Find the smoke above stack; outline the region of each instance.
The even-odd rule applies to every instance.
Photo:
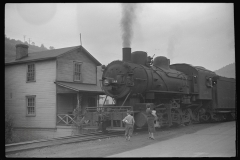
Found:
[[[122,33],[123,47],[130,47],[131,45],[131,41],[133,37],[133,25],[136,19],[136,11],[138,4],[134,3],[123,3],[122,6],[122,14],[121,25]]]
[[[170,37],[168,43],[167,54],[168,52],[168,58],[173,59],[174,52],[175,50],[175,46],[177,42],[176,38],[177,37],[173,35],[173,36]]]
[[[170,33],[171,33],[168,41],[168,46],[167,50],[168,56],[169,59],[173,59],[176,55],[176,49],[180,42],[181,42],[182,34],[182,28],[179,24],[175,24],[177,25],[173,26]]]

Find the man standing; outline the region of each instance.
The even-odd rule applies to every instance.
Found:
[[[126,140],[130,141],[130,137],[132,136],[134,123],[135,123],[133,116],[131,116],[130,111],[127,111],[127,116],[121,121],[125,122],[125,126],[126,124],[125,128],[125,132]]]

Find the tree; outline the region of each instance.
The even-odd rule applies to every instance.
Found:
[[[52,46],[49,47],[50,50],[54,49],[56,49]]]
[[[49,49],[45,47],[43,43],[41,46],[41,49],[46,50],[47,50]]]
[[[30,44],[35,46],[35,43],[33,42]]]

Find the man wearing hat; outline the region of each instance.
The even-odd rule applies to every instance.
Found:
[[[134,123],[135,123],[133,116],[130,115],[131,111],[128,110],[127,112],[127,116],[122,120],[125,124],[125,132],[126,140],[130,141],[130,137],[132,136]]]

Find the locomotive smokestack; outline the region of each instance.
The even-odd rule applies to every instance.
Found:
[[[129,48],[122,48],[122,53],[123,59],[122,60],[127,62],[131,62],[131,48],[127,47]]]

